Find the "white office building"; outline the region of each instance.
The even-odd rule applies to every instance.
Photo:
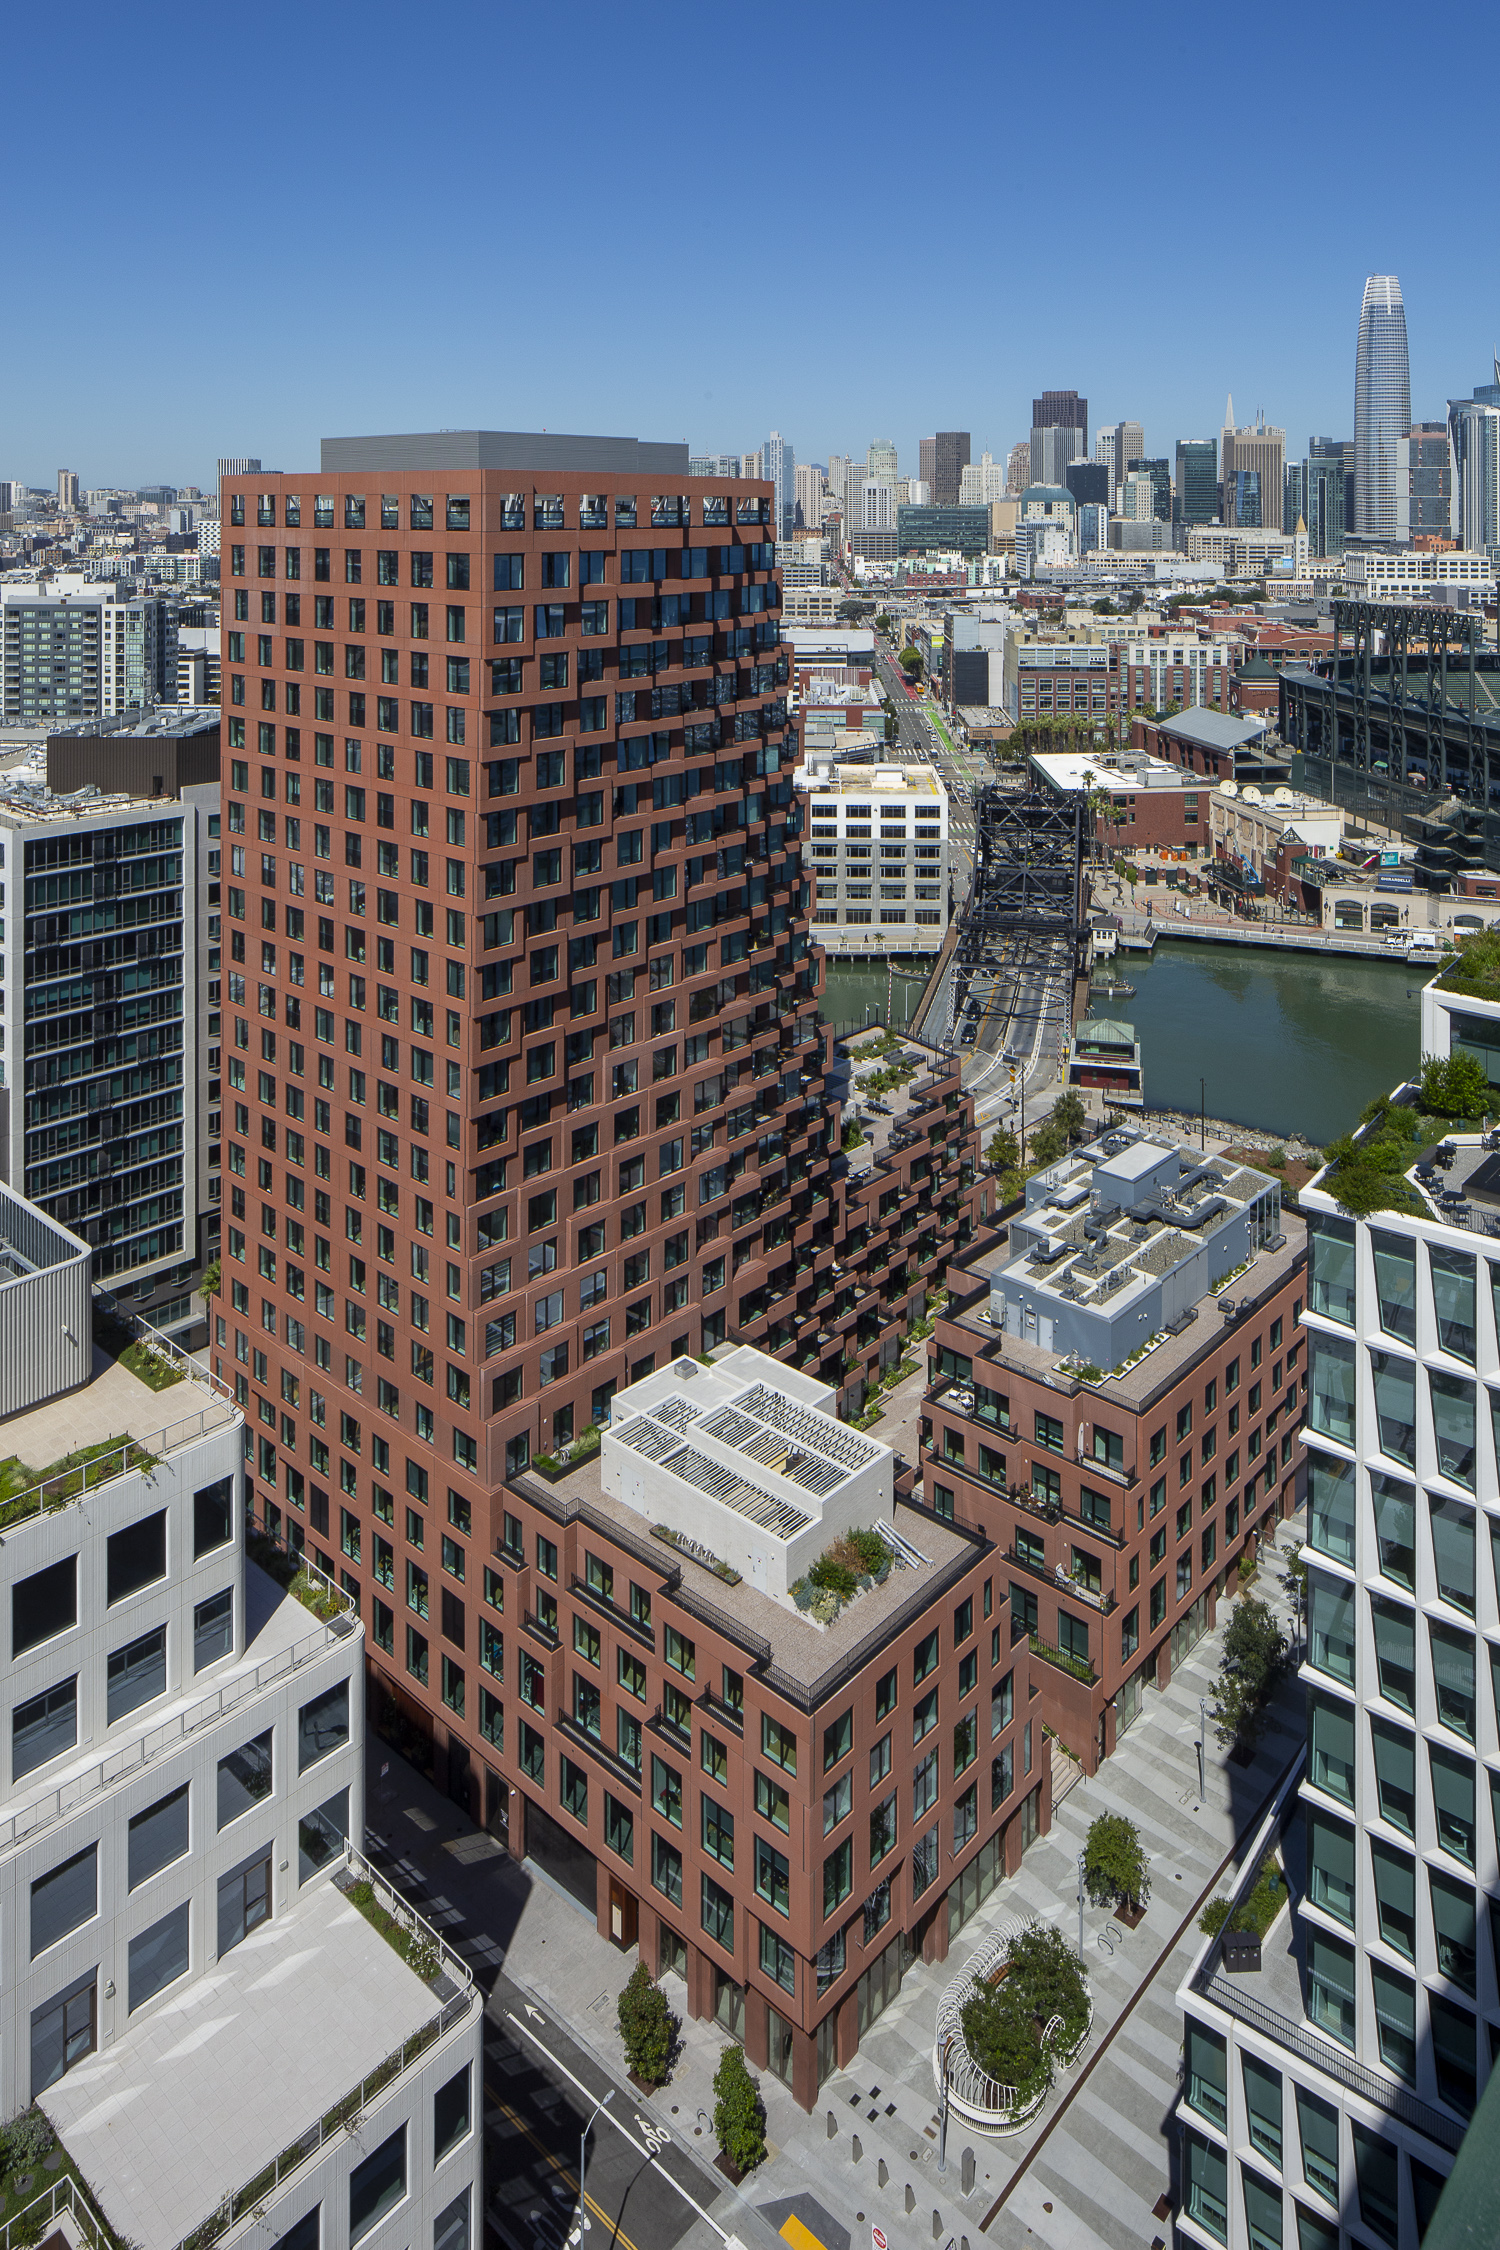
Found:
[[[1495,563],[1486,552],[1467,549],[1439,552],[1408,550],[1391,553],[1350,548],[1343,557],[1344,573],[1352,595],[1403,602],[1440,599],[1475,607],[1494,600],[1496,590]]]
[[[91,1376],[88,1248],[1,1188],[0,1367],[7,1369],[3,1445],[33,1480],[8,1498],[0,1563],[9,1659],[0,1696],[0,1908],[9,1937],[0,2019],[0,2078],[7,2115],[36,2103],[76,2169],[38,2167],[27,2195],[41,2233],[99,2242],[98,2213],[118,2240],[157,2250],[193,2243],[298,2250],[469,2250],[481,2226],[481,2005],[468,1971],[363,1862],[363,1635],[355,1609],[329,1581],[267,1548],[264,1570],[244,1550],[244,1418],[191,1361],[172,1360],[182,1379],[157,1393],[112,1360]],[[383,1905],[404,1928],[400,1953],[367,1920],[360,1905]]]
[[[839,956],[935,951],[942,945],[950,909],[947,793],[935,767],[840,763],[827,753],[810,752],[794,778],[808,799],[808,858],[817,884],[813,916],[818,942]]]
[[[1439,1158],[1406,1173],[1413,1209],[1348,1217],[1326,1184],[1302,1191],[1309,1224],[1307,1347],[1307,1750],[1245,1858],[1239,1901],[1272,1851],[1285,1871],[1291,1903],[1245,1957],[1225,1937],[1206,1940],[1178,1994],[1186,2019],[1180,2242],[1249,2250],[1416,2244],[1422,2237],[1500,2043],[1495,1805],[1500,1805],[1500,1736],[1490,1674],[1500,1660],[1500,1609],[1492,1560],[1500,1554],[1500,1488],[1494,1444],[1500,1363],[1500,1159],[1474,1133],[1456,1132]],[[1500,1005],[1432,987],[1423,995],[1423,1050],[1465,1049],[1500,1071]]]

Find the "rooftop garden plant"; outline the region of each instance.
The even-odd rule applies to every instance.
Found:
[[[1500,1000],[1500,930],[1491,928],[1460,939],[1457,957],[1446,966],[1436,980],[1440,989],[1488,1000]]]

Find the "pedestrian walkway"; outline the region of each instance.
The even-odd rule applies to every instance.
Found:
[[[1155,2212],[1172,2187],[1170,2117],[1178,2092],[1182,2028],[1172,1997],[1198,1941],[1197,1916],[1239,1838],[1247,1837],[1302,1738],[1301,1695],[1287,1683],[1251,1768],[1232,1767],[1207,1728],[1205,1795],[1196,1787],[1200,1700],[1211,1696],[1223,1627],[1204,1638],[1096,1774],[1070,1787],[1047,1834],[956,1937],[946,1965],[909,1971],[898,1998],[869,2032],[853,2064],[826,2084],[810,2120],[769,2072],[761,2074],[774,2153],[759,2177],[756,2204],[805,2180],[843,2223],[878,2224],[891,2241],[1028,2243],[1143,2250],[1169,2232]],[[1135,1822],[1152,1857],[1153,1894],[1145,1919],[1134,1931],[1085,1903],[1082,1932],[1095,2012],[1091,2040],[1038,2119],[1014,2138],[988,2139],[951,2125],[945,2174],[939,2170],[939,2122],[932,2053],[938,2003],[944,1990],[1005,1920],[1038,1918],[1079,1936],[1078,1861],[1089,1825],[1100,1811],[1122,1811]],[[679,2086],[699,2102],[722,2038],[711,2026],[689,2025]],[[1266,1568],[1253,1588],[1292,1623],[1275,1568]],[[710,2250],[700,2228],[685,2240],[692,2250]],[[965,2150],[973,2151],[972,2187],[965,2193]]]
[[[1197,1737],[1220,1652],[1222,1628],[1204,1637],[1093,1778],[1076,1778],[1055,1808],[1053,1826],[955,1938],[946,1964],[915,1966],[849,2066],[828,2081],[810,2118],[770,2071],[759,2072],[771,2147],[766,2163],[714,2212],[721,2225],[766,2240],[744,2213],[808,2194],[856,2240],[877,2223],[892,2242],[989,2242],[1146,2250],[1170,2231],[1155,2209],[1172,2188],[1170,2119],[1178,2088],[1182,2029],[1172,1997],[1198,1941],[1196,1917],[1261,1810],[1302,1740],[1301,1697],[1286,1685],[1251,1768],[1232,1766],[1206,1728],[1205,1795],[1198,1796]],[[954,2124],[942,2173],[932,2047],[940,1995],[1001,1924],[1016,1917],[1054,1922],[1078,1942],[1078,1859],[1090,1822],[1103,1810],[1126,1812],[1152,1855],[1152,1899],[1136,1930],[1085,1904],[1081,1924],[1095,2014],[1090,2042],[1036,2121],[1012,2139],[986,2139]],[[592,1917],[536,1869],[503,1861],[443,1801],[377,1748],[370,1822],[437,1890],[425,1910],[482,1976],[500,1966],[624,2081],[614,2004],[631,1962],[596,1933]],[[663,1984],[682,2025],[680,2056],[668,2086],[637,2106],[708,2163],[713,2160],[713,2076],[728,2035],[718,2024],[687,2019],[685,1987],[669,1975]],[[1274,1562],[1253,1587],[1292,1625]],[[696,2221],[682,2250],[719,2250],[718,2234]]]

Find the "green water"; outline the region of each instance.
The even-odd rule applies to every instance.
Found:
[[[1152,954],[1120,953],[1115,970],[1136,987],[1135,997],[1096,1001],[1092,1013],[1131,1021],[1141,1045],[1146,1105],[1197,1112],[1201,1078],[1208,1117],[1306,1138],[1321,1146],[1352,1125],[1365,1103],[1411,1073],[1419,1058],[1419,985],[1425,971],[1407,964],[1162,940]]]
[[[827,963],[826,988],[821,1011],[826,1020],[840,1033],[863,1028],[867,1020],[872,1024],[886,1020],[888,993],[887,966],[886,962],[839,962],[830,956]],[[904,1031],[918,1005],[931,967],[930,957],[896,957],[891,965],[895,973],[890,985],[893,1028]]]

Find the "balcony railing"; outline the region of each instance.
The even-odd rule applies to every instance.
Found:
[[[272,1685],[325,1656],[333,1645],[351,1632],[348,1598],[332,1588],[339,1613],[290,1647],[225,1681],[223,1685],[129,1742],[123,1743],[82,1772],[69,1776],[52,1789],[0,1821],[0,1853],[9,1850],[72,1813],[91,1796],[130,1779],[159,1758],[174,1751],[203,1728],[213,1726]],[[326,1587],[332,1584],[317,1573]]]
[[[259,2207],[330,2142],[344,2143],[358,2127],[366,2109],[417,2064],[430,2047],[469,2013],[478,1998],[469,1969],[416,1910],[351,1846],[346,1854],[349,1873],[372,1886],[378,1904],[419,1952],[435,1965],[432,1975],[423,1977],[443,2003],[437,2012],[249,2181],[226,2196],[215,2210],[177,2246],[175,2250],[203,2250],[230,2237],[243,2219],[259,2221]]]
[[[1006,1560],[1063,1593],[1086,1603],[1108,1616],[1117,1605],[1114,1593],[1092,1589],[1085,1582],[1064,1571],[1060,1565],[1051,1567],[1013,1546],[1006,1553]]]
[[[240,1410],[229,1400],[214,1403],[146,1437],[124,1437],[93,1457],[62,1470],[0,1505],[0,1530],[9,1531],[18,1524],[61,1509],[94,1493],[110,1482],[154,1466],[159,1459],[241,1419]],[[186,1363],[200,1374],[193,1362]]]
[[[1089,1686],[1097,1685],[1098,1675],[1090,1662],[1072,1655],[1047,1642],[1039,1635],[1033,1632],[1027,1635],[1032,1654],[1062,1670]]]

